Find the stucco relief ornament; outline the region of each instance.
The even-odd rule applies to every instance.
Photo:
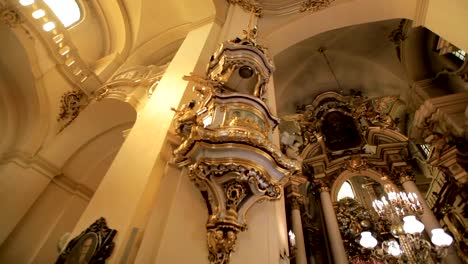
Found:
[[[328,7],[331,3],[335,1],[336,0],[305,0],[305,1],[301,3],[301,6],[299,10],[300,12],[304,12],[309,11],[314,12],[319,11],[323,9]]]
[[[60,111],[58,116],[57,121],[63,123],[59,130],[59,132],[65,128],[75,119],[88,103],[86,95],[81,91],[76,90],[70,91],[65,93],[62,97],[60,103]]]
[[[0,7],[0,20],[9,27],[14,28],[12,27],[16,27],[19,24],[23,23],[23,20],[20,14],[17,10],[11,8],[5,7]]]

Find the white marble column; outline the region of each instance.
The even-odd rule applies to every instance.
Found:
[[[333,257],[333,263],[338,264],[348,264],[348,259],[340,232],[339,227],[330,194],[329,187],[320,187],[320,197],[325,220],[326,224],[327,232],[327,236],[329,239]]]
[[[416,194],[423,208],[423,213],[421,217],[421,220],[425,227],[425,229],[429,237],[433,236],[430,231],[436,228],[441,228],[440,224],[430,208],[414,182],[411,177],[400,177],[400,181],[402,184],[405,191],[409,193],[411,192]],[[451,247],[449,250],[448,254],[444,259],[444,263],[451,264],[462,264],[454,249]]]
[[[300,210],[300,206],[302,203],[303,197],[298,197],[294,196],[289,198],[291,206],[291,212],[292,230],[295,236],[296,256],[296,264],[307,264],[307,258],[306,254],[302,223]]]

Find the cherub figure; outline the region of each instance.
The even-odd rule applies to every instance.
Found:
[[[196,105],[195,101],[191,100],[188,104],[184,104],[181,108],[180,110],[174,109],[176,108],[171,108],[171,110],[175,112],[174,123],[176,133],[183,137],[187,137],[190,135],[191,129],[194,124],[196,124],[197,118],[197,113],[195,109],[195,105]]]

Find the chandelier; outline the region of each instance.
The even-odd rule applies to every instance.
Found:
[[[380,200],[374,200],[372,204],[379,217],[379,224],[382,230],[385,226],[390,226],[390,233],[394,236],[382,242],[380,247],[377,247],[378,243],[377,239],[368,231],[362,232],[359,242],[361,246],[372,251],[372,257],[386,263],[432,263],[433,257],[439,259],[445,257],[447,253],[447,249],[453,241],[452,237],[444,232],[442,228],[436,228],[431,231],[431,240],[433,245],[429,242],[421,237],[421,233],[424,229],[424,224],[417,219],[423,214],[423,208],[415,193],[395,192],[388,192],[387,197],[383,196]]]

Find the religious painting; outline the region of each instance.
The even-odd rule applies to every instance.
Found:
[[[64,251],[59,256],[55,264],[103,264],[112,252],[114,245],[113,239],[117,231],[113,229],[108,228],[104,218],[101,218],[96,221],[88,228],[79,235],[70,241]]]
[[[358,129],[353,118],[346,114],[339,111],[333,111],[328,113],[327,113],[323,119],[322,124],[321,131],[324,136],[326,146],[332,151],[336,151],[343,150],[351,148],[359,147],[361,145],[362,141],[359,130]]]

